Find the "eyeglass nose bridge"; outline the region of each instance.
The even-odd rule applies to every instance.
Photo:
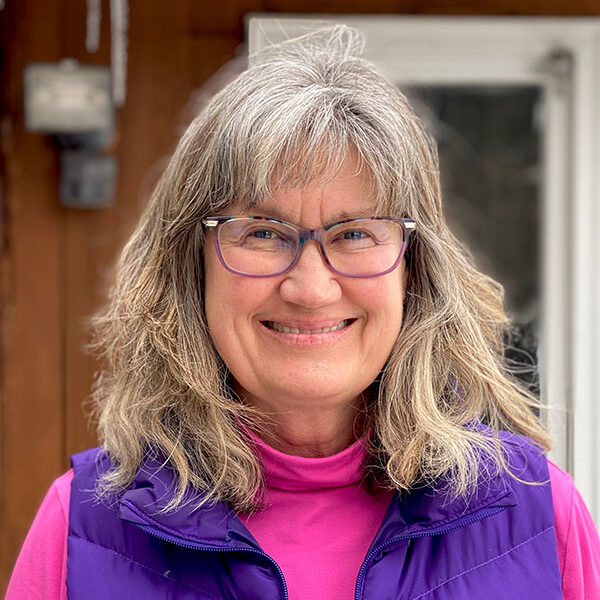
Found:
[[[297,232],[298,236],[298,247],[296,253],[292,262],[286,270],[286,273],[293,269],[297,263],[301,255],[305,242],[310,241],[315,241],[317,245],[322,258],[328,268],[333,272],[337,272],[331,264],[325,250],[322,237],[325,231],[323,228],[311,229],[298,228]]]

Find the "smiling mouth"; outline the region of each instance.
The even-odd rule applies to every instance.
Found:
[[[281,333],[302,334],[313,335],[332,332],[340,330],[346,327],[352,323],[355,319],[346,319],[335,325],[330,327],[326,327],[314,329],[305,329],[293,327],[289,327],[274,321],[263,321],[263,324],[270,329],[272,329]]]

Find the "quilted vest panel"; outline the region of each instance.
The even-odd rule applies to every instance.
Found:
[[[546,459],[533,444],[519,436],[506,435],[512,471],[522,481],[546,482],[530,486],[504,474],[487,480],[467,499],[453,501],[429,488],[419,489],[405,497],[395,497],[358,575],[355,598],[365,600],[560,600],[562,596],[557,556],[553,509]],[[75,473],[72,486],[68,544],[67,585],[69,600],[175,599],[180,600],[287,600],[284,577],[276,563],[261,550],[259,544],[227,505],[220,503],[194,510],[192,502],[176,512],[162,512],[173,486],[173,473],[159,461],[148,458],[128,491],[112,505],[96,501],[93,490],[97,474],[110,466],[101,449],[94,449],[73,457]]]

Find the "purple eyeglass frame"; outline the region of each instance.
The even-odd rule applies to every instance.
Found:
[[[312,240],[317,242],[321,256],[329,269],[333,272],[340,275],[355,278],[371,278],[381,276],[391,272],[397,267],[404,255],[410,234],[416,229],[416,221],[408,218],[374,217],[365,217],[348,219],[334,223],[322,228],[312,229],[302,228],[288,222],[278,219],[251,215],[249,216],[213,216],[202,219],[202,224],[205,229],[217,231],[218,227],[226,222],[239,219],[248,219],[259,220],[286,225],[297,232],[299,239],[298,248],[294,257],[289,266],[284,270],[267,275],[243,273],[232,268],[226,263],[221,252],[218,234],[215,239],[214,244],[218,258],[225,269],[236,274],[247,277],[258,278],[275,277],[289,272],[296,264],[301,254],[305,242]],[[333,267],[326,254],[322,239],[323,233],[338,225],[354,221],[358,222],[365,220],[381,220],[390,221],[400,224],[403,232],[403,242],[398,257],[392,266],[383,272],[371,275],[360,275],[342,272]]]

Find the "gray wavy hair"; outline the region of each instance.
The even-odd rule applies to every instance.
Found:
[[[212,345],[203,310],[203,218],[234,206],[252,207],[281,186],[301,186],[318,178],[334,177],[351,150],[356,149],[362,167],[371,175],[376,213],[417,219],[417,230],[407,251],[408,279],[402,330],[379,380],[374,383],[370,417],[372,444],[367,472],[378,484],[402,490],[446,477],[454,494],[468,494],[480,476],[484,457],[499,469],[508,468],[496,432],[503,429],[527,435],[548,448],[549,438],[530,408],[538,402],[508,374],[503,355],[503,334],[508,324],[503,308],[502,287],[475,269],[468,255],[448,229],[442,214],[436,147],[402,94],[361,56],[363,41],[357,32],[341,25],[277,45],[250,58],[250,67],[214,97],[185,132],[120,259],[108,309],[94,320],[95,349],[104,356],[105,368],[95,384],[93,399],[99,422],[99,432],[113,467],[98,483],[101,495],[117,491],[129,485],[146,452],[158,452],[178,475],[178,488],[169,508],[180,506],[186,489],[197,490],[196,502],[227,501],[239,512],[254,508],[262,488],[261,467],[240,425],[259,428],[262,415],[234,397],[228,382],[228,370]]]

